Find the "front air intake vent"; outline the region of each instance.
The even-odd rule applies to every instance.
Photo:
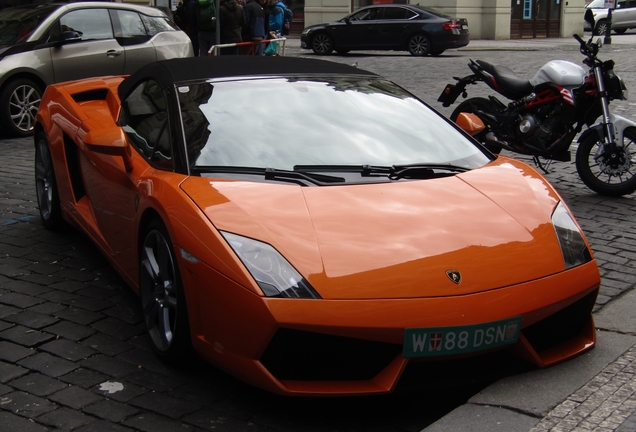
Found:
[[[261,358],[261,362],[278,380],[317,381],[335,381],[370,380],[385,368],[402,352],[402,346],[398,345],[296,330],[286,329],[279,329]]]
[[[591,312],[596,300],[598,292],[597,289],[579,300],[548,317],[522,330],[522,332],[534,349],[539,352],[552,348],[574,337],[580,333],[590,317]]]

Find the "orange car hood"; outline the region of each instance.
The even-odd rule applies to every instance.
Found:
[[[257,182],[223,181],[202,177],[190,177],[181,186],[217,228],[263,241],[272,245],[310,282],[324,299],[357,299],[406,298],[457,295],[483,291],[533,280],[565,270],[563,260],[551,220],[551,214],[559,198],[538,173],[526,165],[501,157],[488,166],[452,177],[394,183],[316,187]],[[446,272],[455,270],[462,276],[459,283],[453,282]]]

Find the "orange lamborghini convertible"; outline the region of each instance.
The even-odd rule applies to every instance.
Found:
[[[600,283],[598,268],[584,234],[557,192],[537,171],[521,162],[488,152],[458,127],[399,86],[372,73],[346,65],[321,60],[283,57],[228,56],[167,60],[149,65],[128,77],[105,77],[50,85],[44,94],[35,126],[37,196],[42,223],[53,230],[66,220],[89,236],[140,298],[149,335],[157,355],[169,362],[179,361],[190,347],[218,367],[251,384],[273,392],[290,395],[348,395],[392,392],[409,362],[436,362],[507,350],[542,367],[566,360],[595,346],[595,332],[591,313]]]

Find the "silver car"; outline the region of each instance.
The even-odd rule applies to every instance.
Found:
[[[4,135],[23,136],[31,133],[34,119],[44,90],[49,84],[95,76],[130,74],[147,63],[172,58],[194,56],[190,38],[183,32],[161,11],[155,8],[121,3],[79,2],[67,4],[49,4],[22,6],[0,10],[0,129]]]
[[[618,34],[623,34],[629,29],[636,28],[636,0],[618,0],[616,3],[616,8],[612,10],[612,14],[611,27],[614,32]],[[586,13],[589,8],[592,12],[594,20],[594,33],[598,35],[605,35],[608,24],[608,9],[604,7],[604,0],[594,0],[586,6]],[[592,27],[587,22],[584,29],[589,29]]]

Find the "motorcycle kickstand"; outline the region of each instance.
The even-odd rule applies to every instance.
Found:
[[[546,175],[550,173],[548,169],[552,162],[550,159],[545,166],[544,166],[542,162],[540,161],[539,156],[533,156],[533,161],[535,165],[536,166],[542,170],[545,175],[546,173]]]

